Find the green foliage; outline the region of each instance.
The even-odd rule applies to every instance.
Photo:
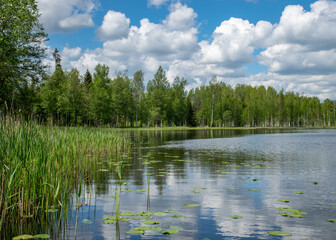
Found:
[[[17,109],[21,107],[16,100],[17,94],[21,92],[22,87],[29,87],[37,84],[44,71],[44,67],[42,63],[42,58],[44,57],[45,49],[43,45],[47,36],[43,28],[38,19],[39,15],[36,2],[35,0],[2,0],[0,6],[0,104],[2,109],[5,101],[13,106]],[[33,100],[28,98],[25,101]]]

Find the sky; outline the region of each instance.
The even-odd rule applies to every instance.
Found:
[[[92,72],[98,63],[105,64],[110,68],[110,74],[113,78],[117,73],[127,71],[131,77],[135,71],[142,70],[145,74],[145,82],[152,79],[160,64],[165,70],[171,84],[176,76],[183,77],[188,81],[188,89],[195,88],[208,83],[212,77],[231,85],[242,84],[271,86],[278,90],[292,91],[309,96],[317,96],[322,100],[328,98],[336,100],[336,1],[284,0],[81,0],[37,0],[41,16],[40,19],[49,35],[49,40],[46,44],[48,48],[48,57],[45,61],[53,71],[54,65],[52,52],[56,47],[61,53],[63,68],[69,70],[76,67],[82,74],[88,69]]]

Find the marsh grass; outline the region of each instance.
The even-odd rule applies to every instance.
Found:
[[[33,121],[24,121],[6,116],[0,116],[0,162],[1,166],[0,195],[0,231],[3,238],[6,231],[2,231],[4,227],[24,221],[35,221],[57,210],[61,211],[65,209],[74,191],[78,191],[81,182],[87,183],[94,179],[94,175],[98,167],[96,163],[99,158],[122,152],[130,146],[127,137],[117,130],[106,128],[65,127],[41,126]]]

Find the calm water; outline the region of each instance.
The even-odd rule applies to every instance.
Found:
[[[109,170],[114,163],[112,159],[103,159],[94,186],[83,186],[84,189],[81,200],[84,206],[80,209],[77,230],[77,239],[232,239],[336,239],[336,223],[329,223],[328,219],[336,219],[336,174],[336,130],[246,131],[203,130],[201,131],[164,131],[130,132],[137,144],[129,155],[123,157],[125,162],[122,178],[125,182],[121,189],[126,191],[121,193],[120,212],[166,211],[170,210],[179,211],[165,216],[152,216],[160,223],[154,226],[144,225],[141,220],[134,220],[112,224],[105,224],[103,217],[115,215],[115,192],[118,182],[118,175]],[[161,233],[146,233],[142,235],[131,235],[124,233],[136,227],[143,226],[159,227],[165,230],[174,225],[184,228],[178,234],[168,236]],[[67,216],[67,225],[58,238],[75,239],[76,210],[74,206]],[[276,207],[286,207],[301,210],[308,213],[301,218],[283,217]],[[278,237],[269,235],[268,231],[283,231],[291,233],[292,237]],[[184,204],[200,204],[200,207],[185,207]],[[242,219],[231,219],[231,215],[241,215]],[[278,202],[279,199],[291,200],[289,203]],[[84,219],[91,220],[91,224],[82,223]],[[185,218],[171,218],[175,215],[181,215]],[[200,191],[198,193],[189,192],[192,190]],[[248,191],[255,188],[260,191]],[[299,194],[293,192],[304,192]]]

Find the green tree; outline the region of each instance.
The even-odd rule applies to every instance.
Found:
[[[144,94],[144,73],[140,70],[136,72],[135,72],[132,79],[131,86],[134,104],[136,113],[135,114],[135,125],[137,128],[138,124],[138,119],[139,111],[141,111],[141,106],[140,104]]]
[[[39,82],[45,67],[42,63],[42,60],[45,55],[45,48],[43,44],[46,40],[47,35],[44,30],[38,19],[39,15],[37,5],[35,0],[2,0],[0,6],[0,102],[1,107],[5,101],[15,100],[15,95],[21,93],[23,89],[31,88],[30,86],[35,85]]]

